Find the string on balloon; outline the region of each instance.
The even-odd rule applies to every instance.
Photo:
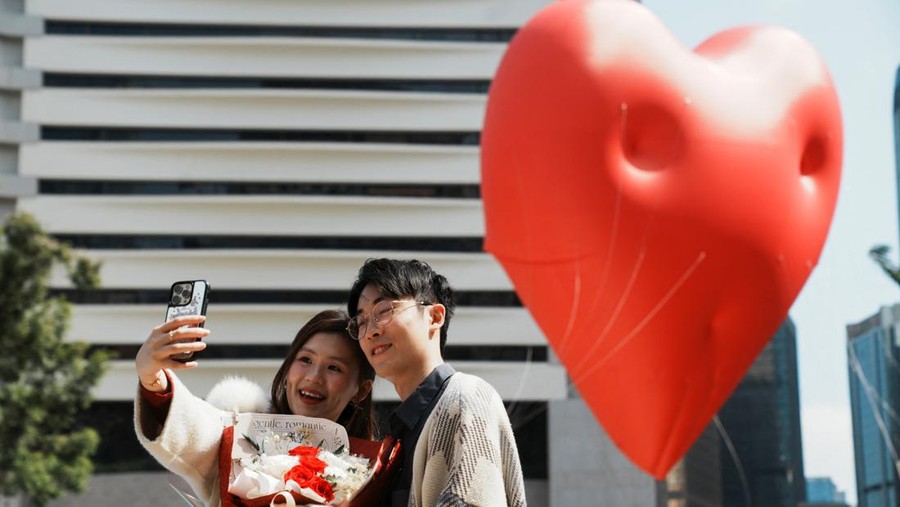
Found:
[[[526,381],[533,362],[533,347],[528,345],[527,349],[525,363],[514,395],[512,401],[507,409],[507,413],[511,420],[512,420],[518,401],[523,393]],[[517,429],[515,426],[513,430]],[[521,425],[525,423],[520,423]]]
[[[726,431],[717,414],[713,418],[713,422],[730,455],[738,473],[744,495],[745,503],[747,507],[752,507],[751,496],[749,485],[742,463],[727,431]]]
[[[586,313],[591,314],[603,298],[612,266],[612,262],[617,245],[619,227],[621,219],[622,195],[622,179],[616,179],[616,189],[610,233],[607,242],[607,252],[597,291],[587,308]],[[581,304],[581,262],[585,255],[575,250],[572,258],[577,260],[573,291],[573,303],[566,329],[560,342],[558,353],[563,357],[566,353],[569,339],[574,332],[577,315],[577,311]],[[624,304],[631,286],[629,283],[629,288],[622,294],[616,308],[610,317],[604,330],[593,344],[590,350],[582,357],[589,357],[592,352],[601,345],[609,329],[615,321]],[[628,106],[624,102],[621,106],[621,128],[620,133],[626,131]],[[646,249],[642,249],[639,255],[638,264],[634,269],[632,280],[636,277]],[[649,222],[644,230],[642,245],[645,241]],[[572,371],[577,371],[577,367]]]
[[[584,372],[580,372],[574,380],[576,385],[594,373],[604,365],[606,361],[628,343],[652,320],[678,290],[690,277],[696,270],[706,257],[706,252],[700,252],[698,256],[695,260],[669,290],[633,330],[626,335],[615,347],[598,360]]]

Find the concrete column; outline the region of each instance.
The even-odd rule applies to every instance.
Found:
[[[548,402],[548,494],[550,507],[579,506],[629,507],[653,507],[658,505],[657,483],[654,478],[637,468],[612,442],[584,402],[575,388],[570,384],[566,400]],[[547,362],[558,363],[555,354],[551,351]]]
[[[657,505],[657,485],[655,480],[632,464],[614,445],[580,398],[550,402],[548,426],[550,451],[549,476],[549,497],[551,506],[596,505],[616,507],[645,507]]]
[[[19,173],[18,164],[19,147],[23,143],[39,141],[40,134],[38,125],[30,124],[22,121],[21,112],[22,94],[24,90],[38,88],[42,85],[41,72],[25,68],[23,56],[25,39],[30,36],[39,36],[43,31],[43,19],[25,14],[24,0],[1,0],[0,5],[0,220],[5,220],[6,216],[15,210],[15,204],[18,197],[34,195],[38,192],[36,179],[23,176]]]

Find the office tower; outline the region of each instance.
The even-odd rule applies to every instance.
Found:
[[[830,477],[807,477],[807,503],[845,503],[845,494],[838,490],[836,486]]]
[[[893,101],[894,136],[895,159],[897,179],[897,183],[898,195],[900,195],[900,65],[898,65],[895,82]],[[898,199],[898,207],[900,207],[900,199]],[[898,208],[898,215],[900,215],[900,208]]]
[[[897,412],[900,407],[900,366],[896,327],[900,320],[900,304],[889,307],[882,307],[879,312],[861,322],[847,326],[849,376],[858,507],[877,507],[896,506],[899,498],[898,493],[898,421]]]
[[[673,467],[664,480],[658,482],[656,507],[717,507],[723,505],[722,488],[722,465],[721,438],[715,422],[711,422],[683,458]]]
[[[900,368],[897,361],[898,353],[896,326],[900,319],[900,304],[889,307],[882,307],[879,312],[860,322],[847,326],[849,377],[858,507],[869,507],[896,506],[900,495],[898,488],[898,467],[900,463],[897,452],[898,424],[897,410],[900,406]],[[898,66],[895,81],[893,104],[895,155],[898,189],[900,189],[900,66]]]
[[[750,505],[759,507],[794,506],[805,499],[806,491],[803,463],[800,421],[795,326],[788,317],[755,361],[734,392],[720,410],[718,416],[734,450],[734,455],[729,448],[727,440],[723,438],[721,450],[723,505]]]

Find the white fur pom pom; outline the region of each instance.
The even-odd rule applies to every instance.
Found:
[[[259,385],[243,377],[229,376],[220,381],[212,388],[207,396],[206,401],[217,408],[230,412],[235,411],[245,413],[251,412],[264,413],[269,412],[269,396]]]

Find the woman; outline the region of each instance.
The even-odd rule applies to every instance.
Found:
[[[188,352],[198,352],[206,348],[205,341],[189,341],[208,336],[211,331],[198,327],[205,317],[185,316],[155,327],[136,356],[135,363],[141,387],[135,403],[135,428],[139,441],[160,463],[184,478],[207,505],[220,505],[218,458],[222,431],[232,421],[232,412],[218,408],[192,395],[172,371],[197,367],[197,361],[182,363],[171,359],[173,355]],[[374,372],[356,343],[346,332],[349,316],[342,311],[328,310],[319,313],[300,329],[273,381],[271,395],[271,412],[326,418],[344,425],[350,437],[371,439],[375,429],[371,394]]]

